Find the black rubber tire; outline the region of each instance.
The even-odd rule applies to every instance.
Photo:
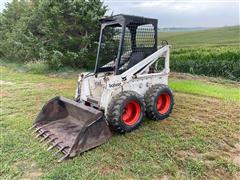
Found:
[[[168,88],[168,86],[161,84],[157,85],[155,85],[149,88],[149,89],[146,93],[144,98],[146,103],[146,113],[148,117],[149,118],[153,120],[162,120],[166,118],[171,114],[174,104],[174,99],[173,94],[170,88]],[[170,105],[166,113],[162,114],[159,113],[157,109],[157,100],[160,95],[164,93],[167,93],[170,97]]]
[[[125,91],[115,96],[112,100],[108,107],[107,118],[108,121],[111,127],[116,131],[120,133],[123,133],[130,132],[136,129],[141,125],[145,112],[145,106],[144,99],[138,94],[132,91]],[[138,119],[135,124],[131,125],[131,126],[126,124],[123,120],[122,117],[123,111],[124,113],[124,108],[128,102],[132,101],[130,100],[136,100],[140,106],[141,110],[140,111],[140,115]]]

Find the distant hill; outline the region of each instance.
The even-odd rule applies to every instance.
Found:
[[[211,28],[203,27],[190,27],[192,28],[184,27],[170,27],[168,28],[159,28],[158,31],[161,32],[180,32],[185,31],[183,32],[189,31],[204,30],[209,29]]]
[[[180,47],[185,46],[200,46],[198,45],[205,46],[210,46],[215,45],[213,46],[220,45],[240,45],[240,26],[231,26],[233,27],[228,27],[216,28],[204,30],[189,31],[171,32],[159,32],[159,34],[158,38],[161,42],[161,40],[166,40],[171,44],[174,46]]]

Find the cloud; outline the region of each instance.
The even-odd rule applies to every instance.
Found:
[[[176,1],[178,0],[173,1],[169,0],[170,1],[161,0],[159,1],[145,1],[143,2],[139,1],[139,3],[134,5],[136,9],[145,9],[147,12],[147,10],[152,11],[160,10],[167,11],[172,12],[170,11],[179,12],[184,12],[195,13],[203,11],[207,9],[211,9],[211,8],[216,6],[222,3],[226,3],[227,2],[222,0],[214,1],[208,1],[204,0],[200,1],[196,0],[183,0]]]
[[[148,9],[152,10],[161,9],[161,10],[164,9],[164,10],[168,9],[170,11],[188,11],[196,9],[194,5],[187,3],[171,3],[167,2],[169,3],[164,2],[164,3],[158,1],[154,1],[152,2],[146,2],[140,3],[136,5],[135,4],[135,8],[142,9]]]
[[[239,2],[235,0],[172,0],[112,0],[105,0],[105,4],[107,5],[110,10],[108,13],[109,16],[113,11],[115,15],[119,13],[127,14],[143,16],[157,18],[161,27],[192,27],[197,26],[212,27],[230,25],[235,25],[239,24]]]
[[[136,15],[157,18],[159,21],[159,26],[164,27],[197,27],[195,26],[212,27],[230,25],[236,25],[240,23],[239,18],[240,14],[239,10],[240,4],[239,0],[103,0],[105,5],[108,5],[108,10],[107,15],[111,15],[112,11],[115,14],[121,13],[126,14]],[[6,2],[11,2],[11,0],[0,0],[0,13],[3,9]]]

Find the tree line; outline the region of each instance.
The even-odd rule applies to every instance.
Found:
[[[52,68],[58,69],[64,66],[69,66],[83,68],[89,68],[94,66],[97,47],[98,35],[99,37],[100,24],[98,20],[104,15],[108,8],[99,0],[19,0],[14,0],[10,3],[6,3],[6,7],[0,15],[0,57],[3,61],[14,62],[20,62],[25,63],[31,61],[44,61]]]

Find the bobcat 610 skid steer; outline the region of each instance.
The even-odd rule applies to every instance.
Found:
[[[52,144],[48,149],[56,147],[60,150],[55,153],[62,152],[65,154],[60,160],[74,156],[102,144],[108,140],[112,135],[111,131],[114,130],[121,133],[129,132],[139,127],[145,114],[151,119],[156,120],[161,120],[169,116],[173,107],[173,96],[171,91],[168,87],[169,64],[170,46],[164,41],[158,49],[157,42],[157,20],[149,18],[125,15],[121,14],[101,19],[101,30],[95,68],[94,72],[86,72],[79,75],[78,84],[76,90],[76,95],[74,100],[70,100],[63,97],[56,97],[49,101],[43,108],[37,117],[33,126],[38,137],[41,137],[48,142]]]

